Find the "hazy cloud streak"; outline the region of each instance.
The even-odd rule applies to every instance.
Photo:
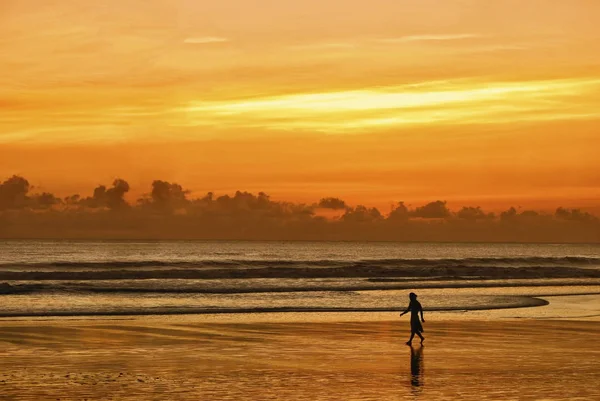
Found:
[[[403,36],[395,38],[385,38],[380,40],[380,42],[387,43],[402,43],[411,42],[434,41],[451,41],[468,39],[479,38],[483,36],[477,34],[467,33],[465,34],[435,34],[413,35]]]
[[[287,95],[215,102],[194,102],[176,110],[183,114],[184,125],[207,125],[218,124],[225,127],[256,127],[282,129],[304,129],[333,132],[379,127],[384,128],[406,125],[428,124],[434,121],[449,123],[493,123],[509,119],[523,121],[543,121],[561,119],[600,118],[595,101],[581,100],[579,105],[572,102],[576,97],[600,90],[600,79],[568,79],[543,81],[486,83],[476,82],[446,82],[420,88],[413,85],[375,88],[362,90]]]
[[[192,37],[186,38],[183,42],[187,44],[205,44],[220,43],[229,42],[229,39],[224,37],[220,37],[208,36],[206,37]]]

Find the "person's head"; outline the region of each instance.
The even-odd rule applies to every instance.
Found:
[[[416,300],[417,299],[417,295],[416,294],[411,292],[409,295],[409,299],[412,301]]]

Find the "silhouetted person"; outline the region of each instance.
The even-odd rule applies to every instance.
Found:
[[[411,385],[414,387],[419,387],[423,384],[421,383],[422,377],[421,377],[423,369],[422,365],[423,355],[423,348],[419,347],[416,351],[411,345]]]
[[[411,313],[411,334],[409,340],[406,344],[411,346],[415,333],[419,336],[421,340],[422,345],[424,338],[421,333],[424,331],[421,322],[425,322],[423,315],[423,310],[421,304],[417,300],[417,295],[414,293],[410,293],[409,296],[410,302],[406,310],[399,315],[402,316],[410,311]],[[420,313],[420,319],[418,318]]]

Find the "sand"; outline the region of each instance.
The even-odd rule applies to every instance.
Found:
[[[399,319],[396,313],[292,314],[96,318],[0,319],[0,400],[355,400],[487,400],[558,400],[600,400],[600,346],[599,295],[587,296],[549,297],[550,305],[543,307],[461,313],[426,313],[425,347],[403,345],[408,335],[408,319]]]

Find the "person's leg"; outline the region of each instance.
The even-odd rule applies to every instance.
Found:
[[[420,337],[421,341],[421,345],[425,339],[423,335],[419,332],[417,332],[417,335]]]
[[[412,341],[414,337],[415,333],[414,331],[411,331],[411,334],[409,340],[406,344],[409,345],[411,345]]]

